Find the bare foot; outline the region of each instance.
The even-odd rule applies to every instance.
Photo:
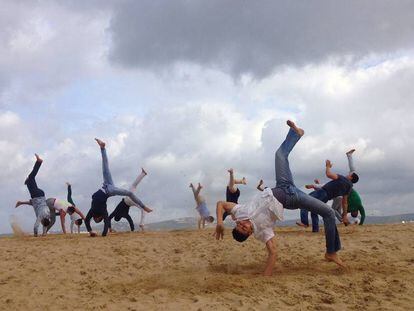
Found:
[[[299,136],[303,136],[304,134],[304,130],[296,126],[296,125],[293,121],[289,120],[287,121],[287,125],[293,129]]]
[[[247,183],[246,179],[244,176],[242,179],[242,184],[246,185]]]
[[[297,221],[299,222],[296,222],[296,223],[298,226],[306,228],[310,226],[308,225],[306,225],[301,222]]]
[[[313,189],[313,185],[307,184],[309,185],[305,185],[305,188],[308,189]]]
[[[347,153],[346,151],[346,155],[349,155],[353,154],[354,151],[355,153],[355,149],[353,149],[349,150]]]
[[[143,169],[145,168],[140,168],[142,169],[142,173],[146,175],[147,175],[147,172]]]
[[[38,154],[35,154],[36,160],[38,162],[43,162],[43,158],[42,160]]]
[[[203,187],[199,182],[198,184],[198,188],[202,189]]]
[[[314,179],[314,183],[316,184],[320,184],[320,183],[319,179]]]
[[[90,237],[96,237],[97,235],[97,233],[93,232],[92,230],[90,233],[89,231]]]
[[[189,186],[191,188],[193,188],[193,184],[191,182]]]
[[[144,210],[145,211],[148,213],[151,213],[153,210],[147,207],[145,207]]]
[[[327,261],[336,263],[339,266],[343,268],[346,268],[346,266],[339,257],[336,253],[328,254],[330,253],[325,253],[325,258]]]
[[[101,149],[104,149],[106,144],[101,140],[97,138],[95,138],[96,142],[97,142]]]
[[[139,226],[143,233],[145,230],[144,229],[144,225],[139,225]]]
[[[17,201],[15,207],[16,208],[21,205],[21,201]]]
[[[233,168],[229,168],[231,169],[228,169],[228,172],[231,174],[233,174],[234,170],[233,172]]]
[[[70,186],[72,185],[68,182],[66,182],[67,187],[68,186]]]

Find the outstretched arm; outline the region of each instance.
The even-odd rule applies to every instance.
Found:
[[[84,220],[85,220],[85,216],[84,215],[78,208],[74,206],[75,208],[75,213],[76,213]]]
[[[62,230],[63,234],[66,234],[65,219],[66,214],[62,209],[60,212],[60,217]]]
[[[273,271],[273,269],[276,259],[276,248],[274,244],[273,238],[272,238],[266,242],[266,247],[268,251],[268,256],[265,269],[263,274],[265,275],[263,276],[271,276]]]
[[[223,217],[224,211],[229,212],[229,213],[232,211],[233,207],[237,205],[236,203],[230,202],[218,201],[216,207],[216,211],[217,223],[216,227],[215,236],[217,240],[222,239],[223,239],[224,233]]]
[[[334,180],[338,179],[338,175],[334,173],[331,172],[332,164],[330,160],[326,160],[326,176],[331,179]]]
[[[359,213],[361,214],[361,219],[359,225],[363,225],[365,218],[365,211],[363,206],[361,205],[359,209]]]

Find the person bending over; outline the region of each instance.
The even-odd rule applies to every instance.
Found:
[[[104,221],[104,228],[101,236],[106,236],[110,225],[107,208],[107,199],[112,196],[118,195],[127,196],[134,202],[147,212],[152,212],[152,210],[146,206],[136,197],[134,193],[129,190],[119,188],[114,185],[110,171],[104,142],[96,138],[96,141],[100,147],[102,159],[103,183],[102,188],[95,192],[92,196],[91,208],[90,208],[85,219],[85,225],[91,237],[95,237],[97,234],[91,229],[90,220],[93,218],[96,223]]]
[[[75,212],[76,205],[73,200],[72,197],[72,188],[70,183],[66,181],[67,187],[67,201],[75,208],[68,207],[68,212],[70,216],[71,222],[70,226],[71,234],[75,233],[73,229],[76,224],[78,235],[80,232],[80,227],[85,219],[85,217],[81,217],[81,215],[80,214]]]
[[[226,202],[232,202],[237,204],[238,203],[238,199],[240,195],[240,191],[237,186],[237,185],[241,184],[246,185],[247,183],[245,176],[241,179],[235,179],[234,176],[234,172],[233,168],[228,169],[229,177],[229,182],[226,188]],[[223,221],[229,215],[226,211],[223,215]]]
[[[214,217],[211,216],[206,204],[204,197],[200,195],[200,191],[203,188],[199,182],[196,190],[194,186],[191,182],[189,188],[191,188],[197,205],[196,204],[196,209],[199,213],[200,217],[198,221],[198,229],[205,228],[205,224],[206,222],[211,223],[215,222],[214,221]]]
[[[337,253],[341,248],[340,238],[336,227],[334,211],[326,204],[302,191],[295,186],[289,165],[288,156],[296,144],[304,134],[304,131],[296,126],[294,122],[288,120],[287,124],[290,128],[287,137],[276,152],[275,157],[276,185],[271,191],[276,201],[273,200],[271,206],[266,209],[257,204],[255,209],[249,209],[237,207],[234,203],[228,202],[217,202],[217,224],[215,234],[216,239],[222,239],[224,232],[223,220],[220,217],[224,210],[233,213],[236,219],[236,226],[233,230],[233,238],[241,243],[254,233],[261,241],[265,243],[268,251],[268,256],[264,275],[271,275],[276,258],[276,253],[273,241],[273,231],[269,230],[273,227],[276,214],[280,203],[286,209],[293,209],[304,208],[323,217],[325,226],[325,233],[326,245],[325,260],[333,262],[340,266],[345,266]]]
[[[45,201],[50,209],[54,209],[60,217],[62,230],[63,234],[66,234],[66,230],[65,221],[66,214],[69,214],[72,218],[72,215],[77,214],[81,219],[85,219],[85,217],[82,212],[71,203],[67,201],[54,198],[49,198]],[[73,233],[73,227],[71,224],[71,233]]]
[[[313,187],[316,190],[309,194],[325,203],[337,197],[341,197],[342,210],[346,212],[343,214],[342,221],[346,225],[348,224],[347,215],[348,197],[352,189],[354,183],[358,182],[359,178],[355,171],[352,156],[352,154],[355,150],[354,148],[346,153],[348,159],[349,169],[350,170],[347,176],[341,175],[331,172],[332,164],[329,160],[326,160],[326,176],[332,180],[321,187]],[[297,222],[298,225],[306,227],[309,225],[308,220],[308,211],[302,208],[300,214],[301,218],[301,222]],[[319,232],[319,219],[315,213],[311,214],[312,222],[312,232]],[[307,185],[307,189],[311,189],[313,185]]]
[[[25,204],[33,206],[34,211],[36,216],[36,221],[34,225],[34,236],[38,236],[38,228],[41,223],[43,227],[43,235],[46,235],[47,231],[50,229],[53,224],[51,221],[52,216],[50,211],[46,203],[45,193],[42,189],[38,188],[35,178],[38,172],[43,161],[36,153],[35,155],[36,161],[32,170],[25,181],[25,185],[26,185],[30,194],[31,198],[29,201],[17,201],[15,208]]]
[[[112,229],[111,224],[113,217],[117,222],[124,218],[128,221],[131,231],[135,229],[133,220],[129,214],[130,207],[133,206],[140,208],[141,214],[141,220],[139,226],[142,231],[144,231],[144,210],[138,205],[128,197],[124,197],[119,203],[113,212],[109,215],[110,225],[109,229],[112,232],[116,231]],[[135,192],[138,185],[141,181],[148,173],[141,167],[141,172],[132,184],[129,190]]]

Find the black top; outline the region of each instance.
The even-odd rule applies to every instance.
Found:
[[[92,196],[91,208],[90,209],[85,219],[85,225],[88,231],[88,232],[92,231],[90,224],[90,221],[92,217],[103,217],[104,223],[104,229],[102,233],[102,236],[106,236],[110,225],[109,223],[109,219],[107,209],[107,200],[109,196],[101,189],[97,190]]]
[[[129,214],[130,205],[129,207],[125,202],[123,198],[116,207],[114,211],[111,214],[112,217],[124,217]]]
[[[115,219],[115,221],[119,221],[122,218],[126,218],[129,223],[132,232],[133,230],[134,232],[134,226],[133,221],[130,215],[129,214],[130,206],[126,204],[124,199],[122,199],[116,207],[114,211],[110,214],[109,219],[109,228],[111,228],[111,221],[114,217]]]
[[[351,191],[353,186],[352,182],[345,177],[341,175],[338,174],[338,178],[327,183],[322,187],[327,193],[328,197],[328,201],[336,197],[350,194]]]
[[[238,204],[238,199],[240,195],[240,191],[237,187],[237,191],[233,193],[230,190],[228,186],[227,185],[226,192],[226,202],[232,202]]]

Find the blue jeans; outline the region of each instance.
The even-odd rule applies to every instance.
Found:
[[[107,159],[106,149],[101,148],[102,162],[102,166],[103,176],[104,182],[103,187],[108,196],[113,196],[118,195],[123,196],[127,196],[135,203],[139,206],[144,209],[146,207],[143,203],[132,191],[116,187],[113,182],[111,174],[109,168],[108,157]]]
[[[311,196],[325,203],[329,202],[328,201],[328,196],[326,192],[323,188],[320,188],[308,194]],[[317,214],[313,213],[311,213],[312,225],[312,231],[315,232],[319,232],[319,218]],[[308,226],[309,224],[308,215],[308,211],[304,209],[301,209],[300,212],[301,222],[306,225]]]
[[[286,196],[284,208],[289,209],[295,209],[302,208],[313,213],[321,216],[324,220],[326,244],[326,249],[327,253],[335,253],[341,249],[341,245],[338,231],[337,230],[335,222],[335,213],[327,204],[311,196],[298,189],[294,184],[292,174],[289,165],[288,157],[293,148],[301,137],[292,129],[290,129],[286,138],[277,151],[275,157],[276,183],[276,188],[279,188],[283,190]]]

